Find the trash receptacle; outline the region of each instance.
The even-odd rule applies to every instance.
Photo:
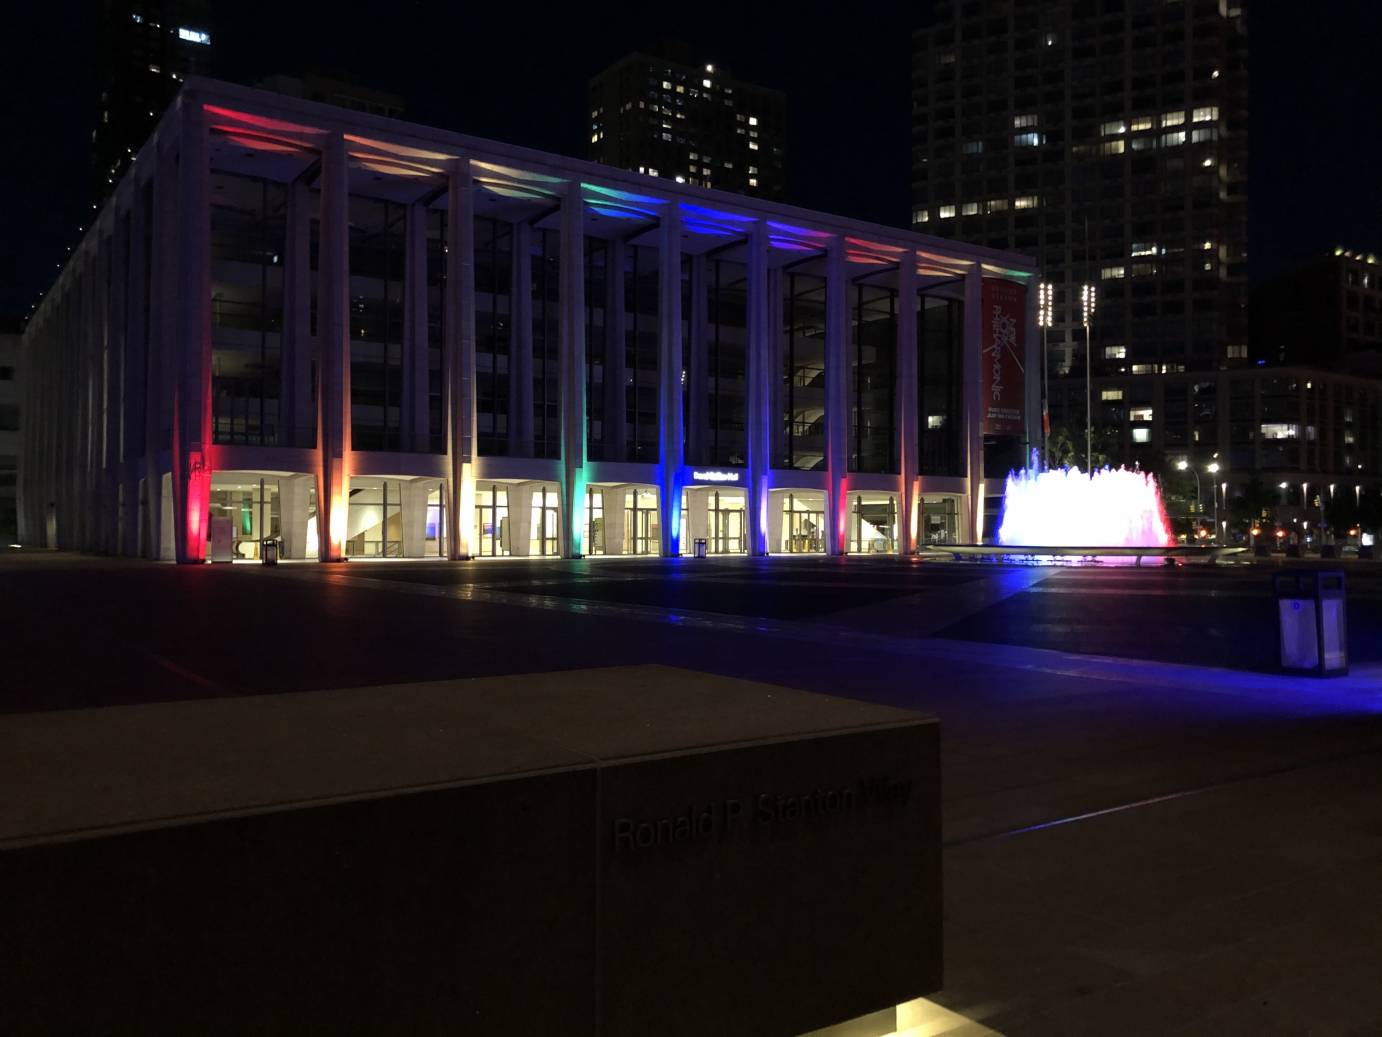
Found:
[[[261,561],[263,565],[272,566],[276,565],[278,560],[278,541],[275,539],[265,539],[261,541]]]
[[[699,558],[706,558],[708,554],[708,542],[706,538],[695,538],[693,546],[694,557]]]
[[[1273,589],[1277,603],[1281,668],[1285,670],[1327,676],[1346,674],[1348,670],[1345,574],[1337,570],[1288,570],[1273,574]]]

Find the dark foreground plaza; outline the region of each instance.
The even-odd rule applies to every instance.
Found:
[[[636,560],[179,567],[13,551],[0,565],[0,628],[10,632],[0,676],[0,710],[20,712],[327,689],[654,662],[912,709],[939,717],[942,735],[946,985],[934,1000],[967,1019],[945,1033],[1382,1034],[1382,882],[1382,572],[1349,565],[1351,675],[1322,681],[1274,674],[1275,630],[1268,567],[1032,568],[890,559]]]

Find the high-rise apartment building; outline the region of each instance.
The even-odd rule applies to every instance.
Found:
[[[1273,362],[1310,365],[1334,372],[1345,372],[1382,378],[1382,266],[1376,253],[1365,253],[1337,246],[1330,255],[1322,256],[1294,270],[1262,283],[1253,290],[1253,350]]]
[[[212,42],[209,0],[104,0],[101,9],[98,45],[99,106],[92,135],[93,184],[95,200],[105,198],[139,150],[187,77],[208,72]]]
[[[593,78],[589,85],[590,133],[589,157],[594,161],[684,183],[781,200],[784,193],[786,98],[780,91],[740,81],[714,63],[697,63],[678,48],[668,48],[668,56],[639,52],[629,54]]]
[[[1242,0],[937,0],[934,24],[914,37],[913,224],[920,231],[1020,251],[1035,257],[1052,292],[1049,350],[1050,377],[1084,376],[1087,341],[1093,376],[1136,376],[1229,367],[1250,362],[1246,302],[1248,61]],[[1093,285],[1095,304],[1087,340],[1082,301],[1084,284]],[[1125,436],[1130,460],[1146,440]],[[1085,416],[1081,393],[1079,414],[1067,418],[1082,428]]]

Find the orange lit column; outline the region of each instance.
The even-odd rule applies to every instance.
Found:
[[[319,470],[317,491],[319,556],[321,561],[344,561],[349,483],[350,429],[350,356],[348,228],[348,172],[344,139],[339,133],[333,133],[324,144],[320,177],[318,323],[319,362],[318,429]]]
[[[660,553],[665,557],[679,556],[686,532],[680,528],[684,441],[682,369],[681,256],[681,231],[680,208],[672,202],[663,214],[659,230],[659,356],[658,368],[660,438],[659,457]]]
[[[469,159],[458,159],[448,181],[447,265],[443,364],[447,388],[449,505],[447,509],[448,551],[454,561],[473,557],[476,426],[473,179]]]
[[[826,496],[826,552],[831,555],[844,555],[847,542],[845,528],[847,513],[846,493],[849,409],[848,404],[848,321],[849,284],[845,259],[845,242],[838,236],[829,243],[827,254],[825,354],[825,404],[826,454],[828,485]]]
[[[209,163],[206,125],[200,99],[189,90],[182,95],[179,121],[178,208],[178,261],[176,297],[170,303],[176,310],[174,409],[172,419],[172,457],[175,548],[179,563],[200,563],[206,560],[211,472],[211,412],[210,241]]]
[[[767,554],[767,524],[769,452],[771,448],[771,363],[772,349],[769,315],[775,311],[780,314],[781,302],[773,308],[769,295],[767,227],[760,219],[753,224],[747,239],[747,314],[746,413],[748,465],[746,497],[749,555],[760,556]]]
[[[965,441],[965,460],[968,495],[968,520],[965,532],[968,543],[982,543],[984,506],[983,427],[984,404],[981,371],[982,353],[982,266],[975,261],[965,274],[964,287],[964,317],[962,351],[962,374]]]
[[[916,256],[909,250],[900,257],[897,276],[898,303],[896,327],[896,432],[899,444],[898,528],[897,533],[898,553],[905,557],[915,551],[915,498],[918,475],[919,411],[917,368],[917,305]]]
[[[579,557],[583,555],[584,517],[586,502],[586,426],[585,339],[586,317],[585,289],[584,207],[579,180],[566,184],[561,207],[559,276],[560,298],[559,350],[562,482],[559,543],[562,557]]]

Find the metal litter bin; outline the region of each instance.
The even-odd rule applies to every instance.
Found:
[[[696,558],[706,558],[708,555],[708,540],[705,538],[695,538],[693,544],[693,556]]]
[[[1273,589],[1277,604],[1281,668],[1285,670],[1327,676],[1346,674],[1348,669],[1345,574],[1337,570],[1288,570],[1273,574]]]
[[[278,561],[278,541],[275,539],[265,539],[261,541],[261,564],[268,566],[275,566]]]

